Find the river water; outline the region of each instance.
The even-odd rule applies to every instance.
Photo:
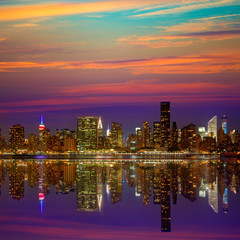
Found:
[[[44,159],[24,160],[18,159],[16,160],[0,160],[0,239],[94,239],[214,239],[240,239],[240,161],[236,159],[218,160],[180,160],[140,161],[92,159],[85,160],[67,159],[62,160]]]

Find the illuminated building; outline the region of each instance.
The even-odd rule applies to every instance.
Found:
[[[212,137],[216,139],[217,139],[217,116],[214,116],[208,123],[208,134]]]
[[[43,122],[43,116],[42,114],[40,118],[39,131],[39,135],[40,141],[42,141],[43,133],[45,129],[45,126]]]
[[[216,140],[215,138],[206,136],[205,138],[204,136],[202,143],[201,141],[199,149],[202,151],[207,152],[214,152],[216,149]]]
[[[202,140],[206,135],[206,131],[205,127],[199,127],[198,129],[198,133],[200,136]]]
[[[98,145],[98,149],[100,149],[104,147],[103,132],[103,128],[102,124],[101,115],[98,120],[97,136]]]
[[[136,149],[137,137],[135,134],[130,134],[127,139],[127,146],[130,150],[134,151]]]
[[[222,128],[224,132],[224,134],[227,134],[227,116],[225,115],[222,116],[222,121],[221,122],[222,124]]]
[[[9,145],[11,149],[11,151],[15,152],[16,151],[24,144],[24,127],[23,127],[19,124],[12,126],[9,131]]]
[[[101,117],[101,115],[98,120],[98,137],[102,136],[103,127]]]
[[[178,131],[176,122],[173,122],[172,126],[171,135],[170,141],[171,143],[170,145],[173,150],[177,150],[178,148]]]
[[[63,141],[63,150],[66,151],[76,151],[76,139],[72,136],[68,136],[64,138]]]
[[[181,140],[180,145],[181,143],[181,149],[185,150],[194,151],[195,151],[196,147],[196,125],[192,124],[190,124],[181,129]]]
[[[140,127],[136,127],[135,130],[135,134],[137,135],[138,130],[142,130],[141,129]]]
[[[144,121],[146,122],[143,122],[143,135],[142,146],[143,148],[150,147],[150,129],[148,121]]]
[[[78,151],[86,149],[97,149],[97,133],[98,119],[97,117],[87,116],[85,117],[78,117],[77,122],[77,149]]]
[[[111,127],[111,135],[112,147],[115,148],[122,148],[123,146],[123,136],[122,125],[116,122],[112,122]]]
[[[34,135],[35,134],[31,134],[29,135],[28,148],[28,152],[31,153],[36,153],[39,149],[39,140],[38,136]]]
[[[161,143],[161,147],[168,148],[170,144],[170,102],[162,102],[160,103],[161,109]]]
[[[98,209],[97,188],[97,182],[96,167],[94,166],[81,165],[77,165],[77,172],[76,170],[77,178],[77,210],[80,211],[97,211]]]
[[[137,141],[136,146],[137,148],[141,148],[143,143],[142,144],[143,140],[143,132],[141,128],[137,128],[136,131]]]
[[[154,122],[153,125],[153,138],[154,148],[158,149],[159,147],[160,149],[160,142],[161,138],[160,140],[161,127],[161,123],[159,122]]]

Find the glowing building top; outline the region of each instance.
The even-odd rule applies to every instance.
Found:
[[[224,115],[222,117],[222,128],[224,132],[224,134],[227,134],[227,117],[228,116]]]
[[[217,116],[214,116],[208,123],[208,132],[209,134],[213,134],[213,137],[216,138],[217,138]]]
[[[43,123],[43,115],[41,115],[39,127],[39,131],[44,130],[45,130],[45,125]]]
[[[103,128],[102,124],[101,115],[98,120],[98,129],[102,129]]]

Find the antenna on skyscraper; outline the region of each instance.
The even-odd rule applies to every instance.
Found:
[[[41,114],[40,120],[40,124],[43,125],[43,115]]]

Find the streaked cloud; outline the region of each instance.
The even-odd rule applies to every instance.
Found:
[[[32,23],[22,23],[20,24],[16,24],[10,25],[8,26],[19,28],[34,27],[38,26],[38,24]]]
[[[155,11],[145,13],[134,15],[132,16],[135,17],[145,17],[161,15],[175,14],[187,12],[191,11],[196,10],[211,8],[222,7],[227,6],[231,6],[240,5],[240,2],[237,0],[213,0],[215,1],[210,1],[200,2],[199,4],[196,2],[193,4],[184,5],[179,7],[174,7],[166,9],[162,9]],[[185,4],[187,3],[186,1]]]
[[[121,43],[126,44],[132,46],[139,46],[151,48],[172,47],[178,47],[187,46],[191,44],[192,43],[194,39],[197,40],[201,40],[216,41],[230,39],[240,38],[240,30],[232,30],[230,31],[223,31],[199,32],[187,33],[183,34],[169,35],[158,35],[154,34],[143,36],[138,36],[134,35],[117,39],[117,42],[121,44]],[[187,39],[188,41],[184,42],[185,41],[181,41]],[[181,31],[181,28],[178,29]],[[192,41],[189,41],[191,39]]]
[[[195,19],[196,20],[201,20],[199,21],[205,20],[209,20],[222,18],[226,18],[240,16],[240,14],[231,14],[229,15],[225,15],[215,16],[203,18]]]
[[[210,21],[208,20],[197,21],[187,22],[183,22],[183,23],[167,27],[164,27],[165,32],[180,32],[184,33],[189,32],[213,31],[215,32],[222,31],[226,30],[225,31],[239,30],[240,29],[235,27],[235,26],[238,22],[240,25],[240,22],[236,21],[232,21],[214,20],[211,19]],[[163,28],[157,26],[154,28]]]
[[[147,1],[139,0],[133,0],[129,1],[125,0],[116,1],[112,1],[95,1],[91,2],[71,3],[58,3],[50,4],[28,5],[8,7],[4,6],[5,7],[0,7],[0,21],[6,21],[24,19],[42,17],[58,16],[80,14],[86,14],[95,13],[110,12],[134,9],[141,7],[157,4],[159,4],[159,1],[165,3],[168,1],[164,0],[151,0]]]
[[[7,40],[7,38],[0,38],[0,42]]]
[[[134,74],[144,74],[148,73],[161,74],[165,73],[170,74],[191,74],[196,73],[200,74],[209,73],[219,73],[231,71],[236,72],[240,72],[240,58],[238,54],[223,54],[201,55],[183,56],[160,58],[132,59],[134,60],[105,61],[90,61],[68,62],[0,62],[0,71],[27,71],[41,68],[42,69],[60,69],[67,70],[76,69],[83,70],[89,69],[98,70],[121,69],[125,69],[129,71]]]

